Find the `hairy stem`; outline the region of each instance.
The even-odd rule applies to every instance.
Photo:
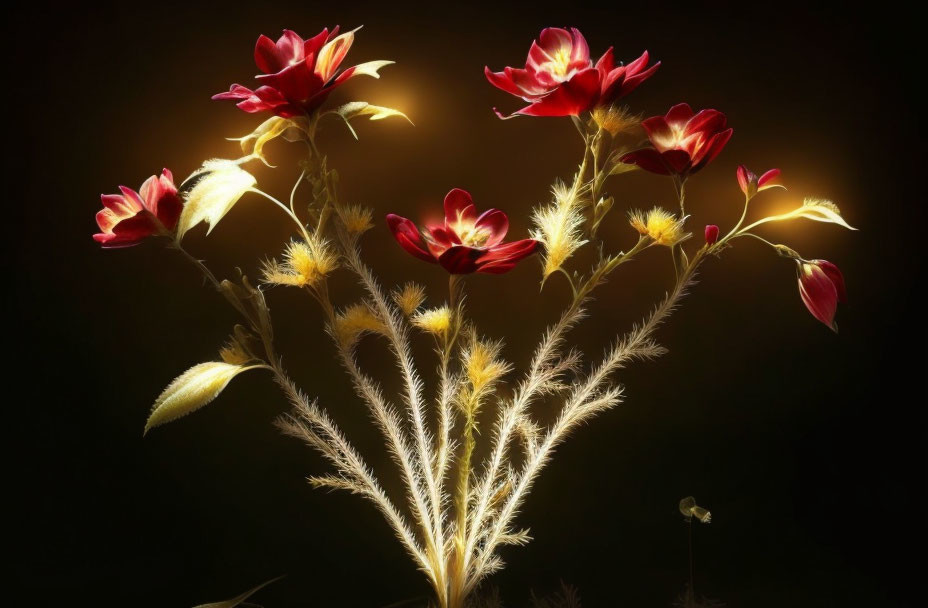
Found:
[[[487,573],[487,566],[501,538],[507,531],[524,498],[556,447],[565,439],[567,434],[581,422],[616,403],[620,394],[618,389],[604,389],[604,385],[611,373],[633,358],[653,356],[660,351],[650,340],[652,334],[673,310],[691,281],[696,269],[703,259],[705,249],[701,250],[678,278],[673,289],[642,325],[634,329],[610,351],[607,356],[571,394],[559,417],[522,469],[512,491],[487,531],[483,546],[474,557],[474,564],[470,571],[466,590],[472,589]]]

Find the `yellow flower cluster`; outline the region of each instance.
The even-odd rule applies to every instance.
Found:
[[[348,347],[352,345],[366,332],[383,334],[386,330],[384,323],[365,305],[360,302],[345,309],[336,316],[334,330],[336,337],[341,345]]]
[[[425,310],[414,315],[411,320],[414,325],[427,332],[439,336],[446,335],[451,326],[452,316],[452,310],[446,306],[439,307]]]
[[[239,342],[234,338],[230,338],[224,346],[220,349],[219,353],[222,360],[227,363],[235,365],[243,365],[254,359],[245,350]]]
[[[580,209],[581,204],[578,188],[568,188],[563,182],[557,182],[552,190],[554,203],[534,209],[533,220],[535,228],[531,236],[544,244],[543,275],[544,279],[561,268],[568,258],[580,247],[587,242],[581,235],[581,229],[584,219]]]
[[[671,246],[682,240],[686,236],[683,232],[683,222],[674,215],[659,207],[655,207],[645,214],[641,211],[637,210],[630,212],[629,217],[630,224],[641,234],[650,237],[656,244]]]
[[[400,289],[392,294],[395,303],[406,316],[412,315],[422,304],[425,300],[426,296],[424,287],[411,281],[405,285]]]
[[[600,128],[608,132],[614,137],[620,133],[627,133],[638,127],[640,123],[640,118],[628,112],[626,108],[612,105],[613,106],[598,106],[592,112],[592,118],[595,124]]]
[[[470,345],[463,351],[463,366],[474,393],[478,393],[493,384],[509,371],[510,365],[499,357],[502,346],[500,342],[491,342],[474,339]]]
[[[332,252],[324,241],[313,241],[308,242],[298,241],[291,242],[288,246],[282,263],[272,259],[264,265],[263,272],[264,281],[270,284],[296,286],[301,287],[306,286],[313,287],[339,266],[337,255]]]
[[[365,232],[373,227],[372,217],[372,209],[359,205],[347,205],[342,207],[337,208],[337,212],[346,229],[350,234],[357,235]]]

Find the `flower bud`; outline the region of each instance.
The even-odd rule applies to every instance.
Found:
[[[706,244],[710,246],[715,244],[717,242],[719,235],[719,227],[716,225],[707,225],[705,228],[705,238]]]
[[[741,190],[750,199],[759,192],[769,188],[778,187],[783,188],[782,184],[776,183],[781,172],[779,169],[771,169],[765,172],[759,177],[743,165],[739,165],[736,172],[736,176]]]
[[[837,333],[837,325],[833,322],[838,302],[845,303],[847,298],[843,276],[837,266],[825,260],[812,260],[807,262],[798,260],[798,282],[800,294],[803,302],[813,316]]]

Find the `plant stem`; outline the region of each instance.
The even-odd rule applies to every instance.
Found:
[[[297,225],[305,240],[308,244],[312,241],[305,227],[294,212],[280,201],[272,196],[256,188],[251,188],[250,191],[263,196],[270,201],[282,209],[293,221]]]
[[[692,517],[687,518],[689,553],[689,587],[688,594],[689,596],[687,605],[695,605],[694,568],[693,541],[693,528]]]

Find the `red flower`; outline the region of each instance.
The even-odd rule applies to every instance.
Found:
[[[659,116],[646,119],[642,123],[653,147],[632,152],[623,157],[623,162],[635,164],[648,171],[660,174],[675,174],[686,176],[699,170],[713,160],[722,150],[732,135],[733,129],[726,128],[726,118],[724,114],[712,109],[706,109],[695,114],[688,104],[682,103],[672,107],[665,116]]]
[[[716,225],[706,225],[705,230],[705,239],[706,243],[710,246],[716,243],[718,239],[719,235],[719,227]]]
[[[835,265],[825,260],[799,261],[798,280],[800,295],[804,304],[813,316],[836,332],[837,328],[834,320],[837,304],[847,302],[847,297],[843,275]]]
[[[445,219],[443,225],[427,226],[427,233],[421,233],[414,223],[408,219],[392,214],[387,215],[387,223],[395,238],[404,249],[414,256],[425,261],[439,264],[451,274],[467,274],[475,272],[499,274],[509,271],[521,260],[537,250],[538,241],[528,239],[507,243],[501,243],[508,230],[508,219],[505,213],[494,208],[478,215],[470,194],[462,189],[454,188],[444,198]]]
[[[531,104],[507,117],[494,110],[502,118],[508,118],[518,114],[536,116],[560,116],[577,115],[596,106],[610,103],[628,94],[657,70],[660,62],[646,69],[649,59],[647,52],[627,66],[615,66],[612,47],[593,65],[586,40],[577,29],[545,28],[531,47],[524,69],[507,67],[501,72],[493,72],[485,66],[485,74],[490,83],[502,90],[522,98]]]
[[[354,31],[337,36],[338,29],[337,25],[330,34],[327,28],[312,38],[304,40],[295,31],[285,30],[276,43],[266,36],[260,36],[255,47],[254,57],[257,67],[264,73],[255,77],[263,84],[255,90],[234,83],[228,92],[213,95],[214,100],[230,99],[239,100],[238,107],[249,113],[268,111],[280,117],[292,117],[310,113],[321,105],[332,91],[354,75],[365,74],[379,77],[376,70],[392,62],[375,61],[357,65],[338,73],[338,69],[353,42]]]
[[[739,165],[736,171],[737,180],[742,191],[746,196],[752,197],[761,191],[775,187],[784,187],[776,181],[782,172],[778,169],[771,169],[765,172],[759,177],[743,165]]]
[[[122,194],[102,194],[101,198],[104,208],[96,214],[96,220],[101,232],[93,235],[94,240],[106,248],[128,247],[137,244],[147,237],[169,231],[175,227],[183,206],[170,170],[164,169],[160,177],[152,176],[145,181],[138,192],[124,186],[118,186]]]

